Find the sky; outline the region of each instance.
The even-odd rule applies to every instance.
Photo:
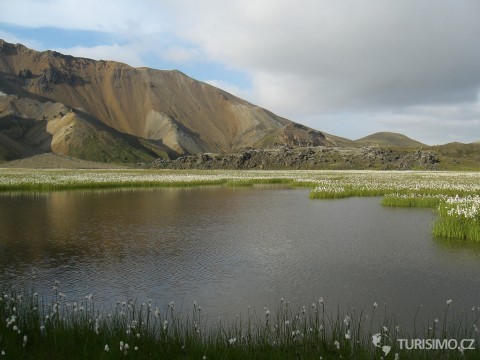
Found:
[[[380,131],[398,132],[430,145],[457,141],[466,143],[480,141],[480,0],[146,0],[0,0],[0,38],[9,42],[20,43],[36,50],[55,50],[65,54],[96,59],[121,61],[136,67],[143,66],[159,69],[177,69],[194,78],[212,84],[286,118],[334,135],[355,139]]]

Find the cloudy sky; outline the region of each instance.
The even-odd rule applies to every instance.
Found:
[[[133,66],[146,66],[159,69],[177,69],[195,78],[212,84],[285,117],[328,133],[354,139],[379,131],[399,132],[428,144],[436,144],[454,141],[471,142],[480,140],[480,0],[146,0],[0,0],[0,38],[10,42],[19,42],[37,50],[50,49],[77,56],[125,62]]]

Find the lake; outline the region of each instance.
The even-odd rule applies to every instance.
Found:
[[[283,298],[295,306],[308,305],[322,297],[330,310],[349,306],[370,309],[375,302],[406,322],[411,321],[419,305],[423,305],[424,315],[440,316],[449,298],[457,311],[467,310],[480,305],[480,250],[477,246],[443,242],[432,238],[430,231],[436,215],[430,209],[382,208],[379,198],[354,198],[338,200],[309,200],[307,190],[266,187],[243,188],[207,187],[208,188],[82,191],[0,195],[0,284],[12,284],[19,287],[33,287],[47,297],[57,279],[60,288],[72,301],[92,293],[98,307],[108,308],[117,302],[132,298],[142,302],[150,299],[162,306],[171,302],[189,312],[195,300],[211,318],[242,313],[250,306],[262,313],[265,306],[273,310]]]

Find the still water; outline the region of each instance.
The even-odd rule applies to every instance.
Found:
[[[480,305],[480,253],[479,247],[447,243],[433,239],[429,230],[436,215],[429,209],[406,209],[381,207],[379,198],[357,198],[338,200],[309,200],[308,191],[277,188],[215,188],[197,189],[165,189],[57,192],[41,194],[0,195],[0,284],[34,287],[38,292],[49,293],[56,279],[68,298],[81,298],[92,292],[97,306],[107,307],[117,302],[132,298],[142,301],[151,298],[159,306],[173,301],[188,312],[195,300],[211,318],[244,312],[250,305],[262,313],[264,306],[274,309],[282,298],[294,305],[307,305],[322,297],[331,310],[350,305],[370,309],[375,301],[400,317],[411,319],[420,303],[433,316],[444,311],[446,299],[452,299],[456,310],[467,310]]]

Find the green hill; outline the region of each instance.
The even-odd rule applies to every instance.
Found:
[[[407,147],[421,147],[426,145],[410,138],[402,134],[389,132],[379,132],[354,141],[356,143],[362,146],[384,146]]]

